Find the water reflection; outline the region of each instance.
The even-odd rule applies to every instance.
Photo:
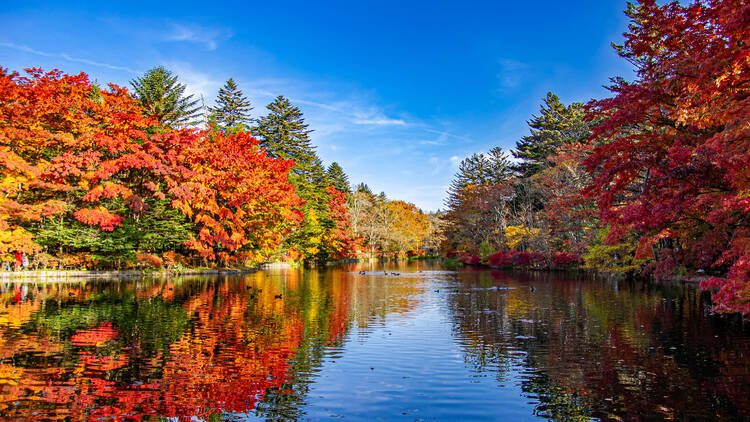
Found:
[[[2,413],[6,418],[50,418],[94,419],[103,417],[148,415],[208,417],[215,412],[248,412],[268,388],[281,385],[286,375],[289,357],[293,356],[302,334],[302,321],[296,312],[285,312],[283,301],[275,300],[272,292],[253,295],[244,280],[217,280],[192,283],[129,282],[111,283],[32,285],[15,286],[3,295],[3,313],[8,322],[0,327],[1,339]],[[25,298],[15,303],[6,299],[11,293],[26,288]]]
[[[453,314],[455,336],[462,342],[466,358],[477,372],[495,370],[500,380],[520,379],[524,396],[537,402],[534,409],[536,415],[558,419],[646,420],[659,419],[695,420],[747,418],[750,414],[750,329],[739,317],[707,317],[710,301],[696,290],[685,287],[649,287],[639,283],[597,281],[552,274],[532,274],[466,270],[461,273],[462,289],[448,298],[447,311]],[[495,290],[498,285],[513,290]]]
[[[491,419],[544,417],[558,419],[738,419],[750,417],[750,328],[739,318],[708,316],[709,302],[698,291],[683,287],[653,287],[541,273],[523,274],[471,270],[445,271],[430,262],[392,266],[363,265],[321,270],[278,270],[239,277],[45,284],[17,283],[0,286],[0,418],[89,420],[102,418],[257,419],[325,419],[341,415],[351,419]]]

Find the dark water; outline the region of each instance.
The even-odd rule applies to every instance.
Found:
[[[544,418],[560,420],[746,420],[750,418],[750,324],[736,317],[710,316],[708,296],[686,287],[650,287],[637,283],[619,283],[552,274],[516,274],[481,270],[446,271],[428,262],[386,268],[401,275],[383,275],[383,268],[364,265],[324,270],[278,270],[241,277],[46,284],[4,284],[0,298],[0,418],[7,420],[105,420],[110,419],[253,420],[260,419],[433,420],[526,420]],[[359,270],[379,271],[359,276]]]

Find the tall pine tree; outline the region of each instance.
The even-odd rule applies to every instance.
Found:
[[[567,106],[561,102],[557,95],[549,92],[543,101],[539,116],[535,115],[527,122],[530,128],[530,133],[517,142],[516,148],[513,152],[513,156],[521,160],[518,169],[522,175],[527,177],[537,173],[552,165],[548,159],[561,145],[581,141],[590,135],[589,124],[584,121],[583,103],[573,103]]]
[[[368,185],[364,183],[360,183],[356,186],[355,191],[358,193],[365,193],[369,195],[372,195],[372,192]]]
[[[193,99],[193,95],[185,95],[186,86],[178,82],[178,77],[160,65],[149,70],[142,76],[131,81],[136,99],[146,109],[146,113],[168,127],[190,126],[198,123],[200,115],[199,99]]]
[[[448,189],[448,198],[445,203],[449,209],[457,207],[459,204],[462,192],[467,185],[491,185],[503,183],[511,178],[514,174],[513,167],[508,157],[507,153],[503,151],[501,147],[495,147],[486,154],[474,154],[461,161],[458,171],[451,182]]]
[[[346,193],[351,193],[351,189],[348,177],[344,172],[341,166],[336,162],[334,162],[328,167],[327,172],[328,178],[330,182],[339,192]]]
[[[299,108],[292,105],[288,99],[279,95],[274,101],[267,106],[269,114],[258,119],[254,134],[260,137],[261,144],[271,156],[295,161],[295,166],[292,171],[296,178],[311,182],[314,162],[317,157],[314,148],[310,142],[308,125],[304,121],[303,115]]]
[[[246,130],[253,121],[249,114],[252,109],[250,100],[246,98],[238,87],[234,80],[231,77],[219,91],[215,107],[209,107],[209,123],[215,124],[218,129],[230,132],[234,132]]]
[[[270,113],[258,119],[257,125],[252,132],[260,138],[262,147],[266,148],[267,153],[272,156],[294,161],[295,165],[290,172],[290,182],[295,185],[298,195],[306,201],[302,208],[305,220],[300,228],[286,239],[286,246],[302,255],[304,260],[318,260],[327,257],[324,241],[336,227],[328,208],[329,197],[326,189],[330,184],[326,170],[310,142],[308,124],[305,123],[302,112],[283,96],[279,96],[267,107]]]

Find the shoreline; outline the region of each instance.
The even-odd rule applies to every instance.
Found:
[[[177,272],[164,269],[134,270],[38,270],[0,271],[0,281],[25,279],[44,280],[90,279],[94,278],[103,279],[124,279],[144,277],[162,277],[216,275],[237,275],[253,273],[263,270],[283,269],[305,267],[298,263],[294,264],[289,262],[267,262],[251,268],[197,269],[187,269]],[[348,259],[346,260],[330,261],[320,264],[324,267],[337,265],[371,261],[367,259]],[[421,259],[440,259],[435,256]],[[376,262],[385,262],[381,259],[372,259]]]
[[[625,275],[621,273],[583,268],[578,266],[545,268],[537,267],[509,266],[493,266],[485,264],[471,264],[461,263],[461,267],[490,270],[551,273],[568,273],[591,274],[595,276],[609,279],[628,278],[641,282],[665,285],[686,285],[692,287],[699,288],[701,282],[712,277],[707,275],[686,277],[674,276],[657,281],[651,278],[638,275]]]
[[[238,269],[217,269],[195,270],[187,270],[177,273],[170,271],[148,271],[148,272],[132,270],[95,271],[81,270],[40,270],[0,272],[0,280],[6,281],[15,280],[54,281],[66,281],[74,279],[83,281],[91,279],[112,279],[110,280],[150,277],[158,277],[163,278],[181,276],[222,275],[238,275],[254,273],[262,269],[262,265],[260,268]]]
[[[167,270],[153,271],[123,270],[48,270],[0,271],[0,281],[35,281],[48,282],[102,280],[115,280],[141,278],[164,278],[188,276],[214,276],[221,275],[226,276],[250,274],[265,270],[286,269],[295,267],[287,262],[273,262],[259,265],[253,268],[235,269],[202,269],[184,270],[179,273]],[[501,267],[479,264],[463,264],[459,267],[490,270],[530,272],[591,274],[596,277],[613,278],[620,278],[621,274],[586,269],[578,267],[556,268],[537,268],[506,266]],[[709,276],[697,277],[672,277],[657,282],[651,279],[635,276],[635,280],[650,283],[676,285],[685,285],[698,288],[701,282]],[[339,262],[333,261],[325,264],[325,266],[335,266],[346,262]]]

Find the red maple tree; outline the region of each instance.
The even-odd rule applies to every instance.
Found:
[[[750,4],[743,0],[715,0],[685,5],[675,1],[660,6],[653,0],[644,0],[626,11],[632,20],[624,45],[617,47],[619,54],[635,65],[638,77],[632,83],[618,78],[609,88],[615,96],[590,103],[591,118],[600,122],[593,130],[594,152],[585,164],[595,177],[588,193],[597,198],[602,221],[612,224],[610,240],[614,241],[628,233],[638,233],[654,246],[661,275],[681,266],[688,270],[727,273],[727,277],[715,277],[703,283],[703,287],[720,289],[714,297],[717,311],[750,313],[750,47]]]

